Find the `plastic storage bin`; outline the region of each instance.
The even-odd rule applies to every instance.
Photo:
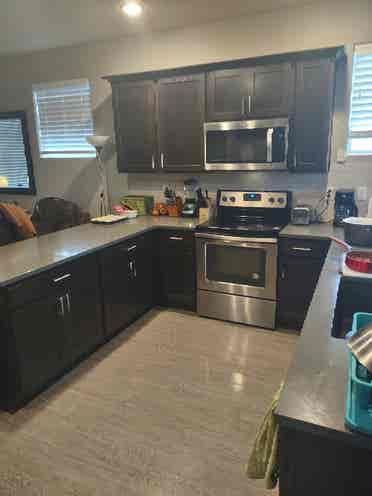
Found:
[[[372,375],[355,357],[349,350],[349,379],[347,391],[347,398],[345,424],[352,430],[357,431],[365,434],[372,435]],[[355,313],[353,320],[353,326],[352,333],[355,333],[356,331],[372,321],[372,314],[364,313]]]

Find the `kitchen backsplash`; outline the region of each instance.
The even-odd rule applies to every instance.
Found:
[[[183,183],[186,178],[193,177],[199,180],[202,189],[207,189],[212,197],[219,188],[262,190],[289,190],[294,192],[294,204],[303,203],[316,204],[327,189],[327,174],[294,174],[283,172],[249,172],[251,173],[231,174],[202,174],[198,175],[184,174],[169,174],[165,175],[155,174],[128,174],[128,188],[129,194],[150,194],[154,196],[157,201],[163,199],[163,191],[165,186],[169,186],[176,189],[178,194],[183,195]]]

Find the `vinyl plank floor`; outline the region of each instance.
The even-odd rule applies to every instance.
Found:
[[[105,346],[16,414],[0,413],[0,496],[61,496],[119,495],[128,496],[262,496],[272,493],[265,491],[262,481],[247,480],[244,469],[258,426],[276,390],[286,374],[297,339],[294,335],[257,329],[250,327],[201,318],[193,314],[167,310],[153,310]]]

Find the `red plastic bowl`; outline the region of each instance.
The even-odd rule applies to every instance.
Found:
[[[347,254],[345,262],[348,267],[352,270],[357,272],[364,273],[372,274],[372,252],[354,252],[354,251]]]

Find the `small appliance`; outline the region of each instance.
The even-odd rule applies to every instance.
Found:
[[[314,216],[314,212],[312,207],[308,205],[298,205],[294,207],[293,208],[291,214],[291,223],[294,225],[310,225],[313,220]]]
[[[198,200],[197,191],[199,187],[199,182],[195,179],[187,179],[184,183],[185,200],[181,215],[184,217],[191,218],[198,217]]]
[[[372,218],[364,217],[350,217],[343,220],[343,223],[345,235],[345,241],[351,245],[355,246],[372,247]]]
[[[291,208],[291,193],[284,191],[255,191],[219,190],[217,194],[216,214],[207,222],[198,226],[196,230],[197,260],[197,310],[200,315],[218,319],[243,323],[266,328],[274,328],[277,302],[277,278],[278,236],[281,229],[289,223]]]
[[[336,191],[335,198],[335,212],[334,225],[339,227],[343,227],[343,222],[345,218],[352,217],[358,217],[358,210],[355,199],[355,191],[351,189],[341,189]]]
[[[242,170],[283,170],[287,169],[289,118],[276,118],[274,119],[260,119],[244,121],[220,122],[205,123],[204,127],[205,135],[205,170],[221,171]]]

